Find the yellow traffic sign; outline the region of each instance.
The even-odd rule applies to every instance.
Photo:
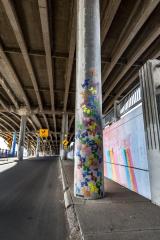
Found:
[[[66,146],[67,146],[69,142],[68,141],[66,138],[63,142],[63,145]]]
[[[39,131],[39,135],[41,138],[45,137],[43,138],[47,138],[49,134],[49,130],[47,129],[40,129]]]

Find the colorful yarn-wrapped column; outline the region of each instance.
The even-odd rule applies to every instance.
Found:
[[[99,5],[99,0],[79,0],[77,6],[78,4],[77,39],[77,55],[76,98],[75,141],[75,161],[74,192],[76,197],[83,197],[86,199],[95,199],[103,197],[103,171],[102,126],[102,104],[101,81],[101,70],[100,47],[100,28]]]

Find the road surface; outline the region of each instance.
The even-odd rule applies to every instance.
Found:
[[[64,208],[62,187],[59,176],[60,175],[58,159],[54,158],[51,159],[47,158],[39,160],[26,160],[16,165],[14,165],[4,171],[0,172],[0,240],[63,240],[67,239],[67,222]]]

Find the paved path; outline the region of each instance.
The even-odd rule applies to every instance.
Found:
[[[77,215],[80,225],[81,231],[85,240],[160,240],[160,207],[153,204],[147,199],[131,191],[108,179],[105,179],[105,189],[106,193],[104,199],[94,200],[85,200],[73,197],[73,161],[63,161],[63,166],[68,182],[71,191],[72,197]]]
[[[40,160],[26,160],[0,173],[0,239],[3,240],[63,240],[67,239],[67,226],[63,198],[62,188],[59,176],[60,175],[58,159],[45,158]]]

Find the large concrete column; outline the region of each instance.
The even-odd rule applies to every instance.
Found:
[[[86,199],[95,199],[103,197],[103,158],[102,135],[102,104],[101,81],[101,56],[100,51],[101,47],[100,40],[100,23],[99,0],[78,0],[77,3],[77,62],[76,85],[76,108],[75,131],[75,159],[74,194],[78,197],[83,197]]]
[[[40,145],[40,138],[41,137],[37,136],[37,140],[36,151],[36,157],[38,158],[39,157]]]
[[[25,136],[25,132],[27,117],[26,115],[22,115],[21,118],[20,129],[19,138],[18,147],[18,151],[17,156],[18,154],[18,160],[23,160],[23,154],[24,146]]]

